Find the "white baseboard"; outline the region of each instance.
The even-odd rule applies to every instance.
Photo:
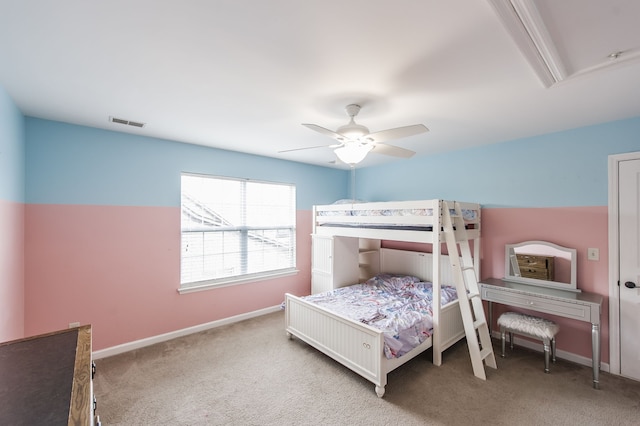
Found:
[[[272,313],[281,310],[281,305],[271,307],[267,308],[194,326],[155,336],[99,350],[92,353],[93,359],[100,359],[159,343],[180,337],[248,319]],[[556,350],[556,357],[590,367],[592,366],[592,359],[566,351],[560,350]],[[514,344],[542,353],[543,349],[542,344],[518,337],[514,334]],[[609,364],[601,362],[600,371],[609,372]],[[491,334],[496,339],[500,340],[500,333],[495,331]]]
[[[556,350],[556,358],[559,358],[585,366],[592,367],[592,359],[566,351],[560,350]],[[543,347],[541,342],[536,342],[521,338],[514,334],[514,345],[521,346],[538,352],[543,353]],[[601,362],[600,365],[600,370],[604,372],[609,372],[609,364]],[[494,331],[492,334],[493,337],[499,340],[501,339],[500,332]],[[498,357],[500,354],[497,354]]]
[[[99,359],[120,354],[126,352],[155,344],[191,334],[233,323],[260,316],[275,312],[281,310],[281,305],[267,308],[203,324],[143,339],[131,342],[96,351],[92,353],[93,359]]]

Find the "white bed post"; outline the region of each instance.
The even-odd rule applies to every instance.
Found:
[[[316,221],[317,215],[317,206],[315,205],[313,205],[312,212],[313,215],[312,234],[317,234],[316,225],[317,227],[317,219]]]
[[[474,267],[477,279],[481,280],[482,278],[480,274],[481,254],[481,210],[478,206],[477,215],[477,224],[475,225],[478,231],[477,236],[473,241],[473,255]],[[492,318],[492,313],[489,313],[487,320],[490,337],[492,333],[492,325],[489,321],[489,318]]]
[[[442,207],[443,205],[442,200],[438,200],[438,211],[434,213],[434,219],[433,228],[434,236],[432,246],[432,268],[433,274],[432,278],[433,288],[433,299],[432,303],[434,332],[432,337],[433,351],[433,364],[439,367],[442,363],[442,340],[439,326],[441,315],[441,274],[440,270],[441,244],[441,230]]]
[[[480,221],[481,210],[479,207],[477,211],[478,220],[476,226],[478,231],[477,236],[474,240],[474,266],[477,278],[481,279],[480,271],[481,249],[481,219]]]

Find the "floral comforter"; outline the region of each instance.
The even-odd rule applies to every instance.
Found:
[[[384,349],[385,356],[390,359],[401,356],[420,344],[430,336],[433,327],[432,316],[432,283],[422,282],[417,277],[385,274],[380,274],[363,283],[341,288],[332,291],[308,296],[303,299],[330,310],[340,315],[369,325],[383,331],[385,344]],[[456,288],[442,285],[441,302],[442,306],[457,299]]]

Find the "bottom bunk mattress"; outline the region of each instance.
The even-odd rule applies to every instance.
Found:
[[[383,332],[384,340],[384,356],[389,359],[400,357],[419,345],[431,336],[433,325],[433,311],[432,307],[433,291],[432,282],[422,282],[418,277],[389,274],[380,274],[365,282],[305,297],[304,300],[325,308],[339,315],[371,326]],[[457,299],[456,288],[443,285],[441,292],[441,305],[443,306]]]

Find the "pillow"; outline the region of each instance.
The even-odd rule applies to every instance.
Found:
[[[399,274],[395,274],[381,273],[367,280],[366,284],[376,286],[383,287],[387,287],[397,289],[401,289],[419,282],[422,280],[414,276]]]
[[[352,199],[341,199],[339,200],[338,200],[331,204],[337,205],[346,204],[355,204],[364,203],[366,202],[362,200]]]

